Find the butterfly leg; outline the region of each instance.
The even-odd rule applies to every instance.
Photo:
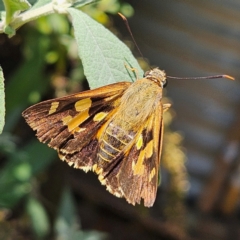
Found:
[[[129,69],[130,71],[135,72],[136,78],[136,79],[140,79],[139,78],[138,70],[135,68],[130,67],[130,66],[125,63],[124,64],[125,68]]]

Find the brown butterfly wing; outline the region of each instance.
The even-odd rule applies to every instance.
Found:
[[[152,206],[155,200],[157,191],[158,183],[158,176],[160,164],[160,159],[162,144],[163,127],[162,116],[163,111],[161,102],[159,102],[158,106],[153,114],[149,118],[145,125],[138,133],[134,143],[129,151],[125,155],[120,168],[119,173],[116,177],[117,177],[122,194],[126,199],[130,203],[134,205],[141,202],[142,198],[144,201],[144,205],[148,207]]]
[[[23,112],[23,116],[32,128],[37,131],[37,136],[40,141],[46,143],[51,147],[57,150],[61,159],[66,161],[70,164],[88,171],[96,160],[98,142],[96,136],[99,130],[104,124],[114,113],[118,107],[122,95],[131,83],[127,82],[122,82],[75,94],[42,102],[30,107]]]

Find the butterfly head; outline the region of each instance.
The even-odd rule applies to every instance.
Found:
[[[165,72],[157,68],[155,68],[151,70],[146,72],[145,74],[145,78],[149,79],[149,80],[153,81],[159,85],[159,86],[163,88],[164,87],[166,87],[167,83],[166,75]]]

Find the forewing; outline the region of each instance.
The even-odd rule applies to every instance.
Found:
[[[152,206],[155,200],[157,191],[158,183],[158,176],[162,143],[163,125],[162,119],[162,115],[163,111],[161,102],[160,101],[155,111],[149,118],[145,125],[141,127],[133,145],[125,155],[120,168],[119,173],[117,177],[122,194],[126,199],[130,203],[134,205],[141,202],[142,198],[144,201],[144,205],[148,207]]]
[[[83,168],[86,167],[87,169],[91,167],[93,159],[96,155],[98,142],[97,144],[96,135],[101,126],[114,114],[118,107],[122,94],[131,83],[127,82],[121,82],[96,89],[66,96],[67,97],[58,98],[42,102],[30,107],[23,112],[23,116],[32,128],[37,131],[37,136],[40,141],[46,143],[51,147],[58,150],[60,158],[67,161],[71,164],[76,164],[75,167]],[[77,158],[81,158],[84,155],[82,162]]]

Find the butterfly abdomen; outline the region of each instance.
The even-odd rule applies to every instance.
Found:
[[[106,129],[99,143],[99,150],[98,157],[102,160],[106,162],[111,162],[118,154],[122,152],[122,151],[130,142],[133,138],[133,134],[131,134],[124,129],[120,127],[115,125],[113,120],[113,122],[110,122],[110,123]]]

